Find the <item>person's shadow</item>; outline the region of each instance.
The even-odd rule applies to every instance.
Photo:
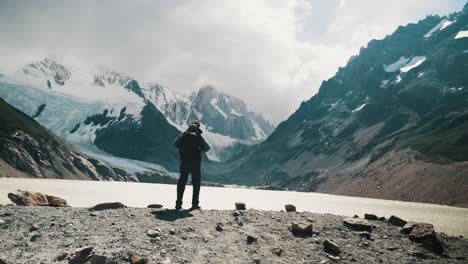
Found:
[[[171,222],[180,219],[189,217],[193,217],[193,214],[188,210],[181,210],[169,209],[167,210],[159,210],[151,212],[157,219],[165,221],[169,221]]]

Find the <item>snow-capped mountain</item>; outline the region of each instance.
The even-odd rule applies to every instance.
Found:
[[[468,184],[466,184],[468,151],[468,4],[463,11],[446,17],[430,16],[418,23],[400,27],[392,34],[381,40],[373,40],[331,78],[323,82],[317,94],[300,105],[296,112],[278,126],[267,140],[233,157],[223,164],[206,170],[213,173],[212,181],[253,185],[265,185],[307,191],[313,191],[381,198],[467,205]]]
[[[178,156],[176,150],[169,144],[178,135],[179,131],[167,122],[165,118],[153,104],[145,99],[137,80],[126,75],[115,71],[104,70],[86,71],[77,66],[65,64],[51,58],[47,58],[41,61],[25,65],[10,76],[3,77],[0,81],[0,96],[6,101],[27,114],[33,117],[40,123],[61,137],[70,142],[77,148],[88,155],[94,155],[116,164],[128,163],[128,167],[132,170],[159,169],[177,170]]]
[[[194,120],[201,121],[204,134],[208,141],[213,146],[213,151],[208,152],[208,157],[213,160],[224,160],[232,155],[238,149],[246,145],[251,145],[259,142],[263,140],[272,132],[274,128],[272,124],[266,120],[259,114],[249,111],[245,103],[241,100],[232,96],[218,91],[214,87],[207,86],[187,95],[179,94],[164,87],[158,84],[152,83],[144,85],[142,89],[145,96],[149,101],[153,102],[156,106],[167,118],[171,123],[182,131],[186,128],[187,124]]]
[[[160,85],[153,83],[141,85],[136,79],[123,73],[108,69],[84,70],[77,65],[63,63],[56,59],[48,57],[43,60],[25,65],[11,75],[0,77],[0,97],[27,114],[58,135],[70,142],[81,151],[117,165],[125,163],[130,170],[137,171],[148,169],[165,170],[177,170],[178,154],[170,144],[180,131],[184,131],[188,123],[194,119],[200,119],[203,124],[204,135],[212,147],[212,151],[208,152],[208,158],[218,161],[225,159],[246,145],[252,144],[264,139],[272,132],[273,127],[259,115],[249,111],[243,102],[233,97],[217,92],[212,88],[204,88],[195,93],[184,95],[176,93]]]

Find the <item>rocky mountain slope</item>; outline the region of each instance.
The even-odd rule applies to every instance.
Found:
[[[468,6],[462,11],[446,17],[430,16],[418,23],[400,27],[392,34],[381,40],[373,40],[331,78],[323,82],[318,93],[309,100],[302,103],[298,110],[278,127],[266,141],[234,157],[222,166],[210,168],[213,179],[224,182],[253,185],[270,185],[305,191],[313,191],[394,199],[442,203],[467,206],[468,202],[468,76]]]
[[[222,161],[226,159],[242,147],[260,142],[273,132],[274,128],[272,124],[257,113],[250,111],[243,101],[235,97],[218,91],[214,88],[209,86],[203,87],[196,92],[186,95],[179,94],[164,87],[158,84],[152,83],[143,85],[143,92],[148,99],[166,116],[171,123],[182,131],[185,129],[187,124],[194,120],[200,120],[208,142],[210,142],[213,148],[207,155],[211,160]]]
[[[120,168],[110,166],[103,162],[86,156],[76,151],[70,146],[43,127],[33,119],[8,104],[0,97],[0,177],[23,177],[46,178],[73,179],[109,180],[130,181],[137,181],[136,177],[125,170]]]

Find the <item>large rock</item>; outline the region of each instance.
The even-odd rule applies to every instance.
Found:
[[[378,220],[378,217],[376,215],[372,214],[367,214],[367,212],[364,216],[365,219],[370,220]]]
[[[363,219],[355,218],[346,218],[343,222],[344,224],[350,228],[355,231],[365,231],[371,233],[372,231],[372,227],[369,223],[369,222]]]
[[[339,246],[334,242],[330,240],[325,240],[323,246],[324,244],[324,248],[325,252],[326,252],[333,255],[339,255],[341,252],[341,250]]]
[[[246,206],[245,203],[241,202],[236,202],[235,205],[236,210],[246,210]]]
[[[294,221],[291,225],[290,229],[293,235],[299,237],[309,237],[313,235],[313,226],[312,224],[304,225],[300,225],[299,223],[295,222]]]
[[[73,258],[77,260],[86,260],[89,255],[90,255],[94,248],[95,247],[89,246],[88,247],[84,247],[76,249],[73,254]]]
[[[389,219],[388,222],[393,225],[396,226],[400,227],[404,227],[407,223],[408,222],[396,216],[392,215]]]
[[[288,212],[296,212],[296,207],[294,205],[290,204],[286,204],[285,206],[285,210]]]
[[[423,246],[430,251],[437,254],[442,254],[444,250],[443,246],[441,242],[438,238],[432,224],[424,223],[415,223],[409,236],[410,240],[418,243],[422,243]]]
[[[88,209],[90,210],[99,211],[101,210],[114,209],[126,208],[127,207],[123,204],[119,202],[111,202],[107,203],[104,203],[98,204]]]
[[[37,192],[32,192],[19,190],[14,193],[8,193],[8,198],[14,203],[18,205],[27,206],[50,206],[59,207],[68,206],[67,201],[61,198]]]

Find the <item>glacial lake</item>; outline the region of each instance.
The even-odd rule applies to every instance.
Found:
[[[398,216],[408,221],[418,221],[432,223],[438,232],[444,232],[448,234],[468,236],[468,209],[440,205],[386,200],[301,192],[260,190],[241,188],[201,187],[200,204],[204,209],[212,209],[233,210],[235,202],[241,201],[246,203],[247,208],[262,210],[284,210],[284,205],[290,203],[295,205],[298,211],[308,211],[316,213],[349,216],[358,215],[363,218],[364,213],[371,213],[388,218],[391,214]],[[72,207],[89,207],[98,203],[118,201],[132,207],[145,207],[149,204],[154,203],[162,204],[168,208],[173,208],[176,196],[176,185],[140,183],[115,182],[77,181],[72,180],[0,178],[0,204],[6,204],[10,203],[6,193],[19,189],[40,192],[61,197],[67,200]],[[187,185],[184,201],[184,208],[190,207],[192,187]]]

